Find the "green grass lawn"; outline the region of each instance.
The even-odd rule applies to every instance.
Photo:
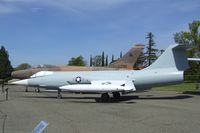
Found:
[[[179,92],[192,91],[196,92],[196,91],[200,92],[200,82],[199,85],[199,89],[196,89],[196,83],[181,83],[183,84],[172,85],[161,87],[156,87],[151,90],[162,91],[175,91]]]

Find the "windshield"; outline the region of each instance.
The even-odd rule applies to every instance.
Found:
[[[53,74],[55,72],[47,71],[43,71],[39,72],[31,76],[31,78],[41,77]]]

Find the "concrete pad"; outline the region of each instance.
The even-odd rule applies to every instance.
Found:
[[[58,93],[48,92],[35,93],[34,88],[29,88],[29,92],[25,92],[25,87],[17,86],[9,86],[9,100],[5,101],[1,94],[0,105],[0,133],[24,133],[31,132],[38,123],[42,120],[46,120],[49,124],[43,133],[121,133],[131,133],[135,132],[144,133],[186,133],[190,132],[195,133],[199,133],[200,129],[200,96],[198,95],[175,93],[177,92],[159,92],[153,91],[131,94],[123,96],[119,101],[112,99],[107,103],[100,103],[100,95],[96,94],[78,94],[66,93],[62,94],[63,99],[56,99]]]

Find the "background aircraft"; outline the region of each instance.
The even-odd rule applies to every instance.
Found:
[[[24,79],[28,78],[32,75],[38,72],[43,71],[103,71],[114,70],[129,69],[133,69],[133,67],[141,53],[144,48],[144,45],[140,44],[137,44],[132,48],[121,58],[112,63],[107,67],[99,67],[77,66],[58,66],[48,65],[44,67],[39,68],[35,68],[23,70],[20,70],[12,72],[12,75],[11,75],[13,79]]]
[[[170,45],[166,50],[153,64],[146,68],[142,70],[137,70],[115,71],[85,71],[63,72],[45,71],[39,72],[35,74],[28,79],[18,81],[12,83],[15,84],[31,86],[37,86],[42,87],[48,89],[54,89],[58,90],[58,98],[61,98],[61,90],[72,92],[87,92],[100,93],[102,101],[109,101],[109,94],[112,93],[114,98],[118,99],[122,93],[128,93],[132,92],[139,91],[157,86],[162,86],[171,84],[175,84],[183,82],[183,76],[184,72],[188,67],[188,60],[186,56],[186,49],[184,45]]]

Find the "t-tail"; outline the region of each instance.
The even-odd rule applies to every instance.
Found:
[[[179,45],[175,44],[177,45],[170,45],[160,57],[152,64],[148,67],[138,72],[137,74],[135,82],[138,88],[150,88],[158,86],[162,86],[167,85],[180,83],[184,81],[184,71],[189,67],[188,62],[188,60],[186,54],[186,49],[185,45]]]
[[[186,53],[186,47],[185,45],[181,45],[175,44],[177,45],[172,45],[168,47],[165,51],[153,64],[146,68],[147,70],[156,69],[168,68],[169,69],[175,69],[177,71],[186,71],[184,70],[188,69],[189,65],[188,66],[188,61]]]

